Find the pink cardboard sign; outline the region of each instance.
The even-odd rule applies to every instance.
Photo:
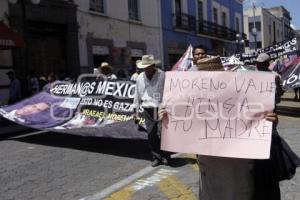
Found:
[[[166,72],[166,77],[164,91],[163,104],[168,114],[163,120],[161,148],[168,151],[225,157],[229,157],[255,159],[269,159],[272,129],[272,123],[264,119],[266,114],[273,111],[276,87],[275,82],[275,75],[267,72],[209,72],[205,71],[181,72],[173,72]]]

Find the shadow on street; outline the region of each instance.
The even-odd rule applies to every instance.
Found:
[[[132,158],[144,160],[151,160],[150,150],[149,149],[147,140],[121,139],[111,138],[89,137],[79,136],[60,133],[51,132],[41,133],[42,134],[23,136],[22,137],[7,139],[10,140],[41,145],[56,147],[73,149],[92,152]],[[187,164],[195,163],[197,161],[195,159],[183,158],[172,158],[169,164],[170,167],[177,168],[183,166]]]
[[[48,132],[40,134],[25,136],[21,137],[8,139],[10,140],[49,146],[67,148],[75,149],[85,151],[100,153],[115,155],[117,156],[130,157],[138,159],[150,160],[151,159],[149,150],[147,140],[140,140],[120,139],[110,138],[90,137],[86,137],[67,134],[61,133]]]

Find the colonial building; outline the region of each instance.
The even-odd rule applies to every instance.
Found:
[[[268,8],[268,11],[278,18],[281,22],[281,28],[279,29],[283,30],[283,38],[285,39],[289,39],[293,37],[293,31],[291,27],[291,21],[292,19],[288,10],[283,6],[280,6],[276,7]]]
[[[79,29],[79,48],[81,72],[92,72],[93,67],[98,67],[100,63],[106,61],[110,63],[116,73],[120,70],[131,71],[135,69],[135,61],[141,58],[143,54],[153,54],[157,59],[162,59],[161,21],[160,6],[160,0],[110,0],[76,0],[75,2],[78,6],[78,10],[77,14]]]
[[[292,30],[290,26],[291,17],[288,11],[282,6],[277,7],[266,9],[268,8],[258,7],[250,8],[244,11],[244,28],[245,32],[248,36],[249,42],[249,47],[245,49],[248,52],[254,51],[256,47],[256,49],[264,48],[273,44],[284,40],[291,39],[292,35]]]
[[[6,74],[9,70],[12,70],[13,63],[12,58],[12,53],[10,49],[11,48],[4,48],[7,46],[4,46],[4,42],[1,42],[0,49],[0,105],[6,104],[8,96],[9,80]],[[8,8],[8,2],[6,1],[0,1],[0,21],[3,25],[4,26],[9,27],[9,22],[7,17],[8,13],[7,14]],[[4,39],[0,38],[1,41],[4,40],[7,41],[7,39]],[[0,31],[2,34],[2,28]]]
[[[210,54],[217,54],[222,56],[234,54],[238,51],[240,46],[236,42],[237,38],[239,43],[244,36],[243,33],[243,0],[188,0],[190,1],[182,0],[161,0],[163,38],[164,44],[164,55],[165,65],[169,68],[178,60],[189,44],[196,45],[201,45],[206,46]]]
[[[7,94],[9,81],[5,75],[5,71],[10,70],[14,70],[22,85],[23,96],[25,97],[28,90],[27,85],[28,81],[27,77],[33,72],[40,76],[46,76],[52,72],[58,74],[64,71],[69,73],[74,76],[80,74],[78,39],[77,7],[71,0],[32,0],[28,1],[22,0],[6,0],[0,2],[0,16],[2,21],[13,31],[21,36],[25,42],[22,48],[14,48],[11,50],[0,50],[1,67],[0,72],[1,79],[0,86],[1,91]],[[7,95],[0,95],[4,100],[4,103],[7,99]]]
[[[243,9],[242,0],[114,0],[6,0],[0,2],[0,17],[11,30],[22,37],[25,43],[22,48],[15,48],[11,50],[0,50],[1,67],[0,72],[0,90],[5,88],[6,94],[9,82],[4,74],[10,69],[14,69],[25,87],[27,82],[27,78],[33,70],[38,76],[45,76],[52,72],[58,74],[66,72],[75,77],[81,73],[92,72],[94,68],[99,66],[101,62],[109,62],[112,66],[115,73],[122,70],[127,73],[133,71],[135,67],[135,61],[145,54],[152,54],[162,61],[161,66],[167,70],[178,60],[189,44],[196,45],[202,44],[208,48],[209,53],[223,55],[236,53],[239,47],[236,43],[236,33],[243,35]]]
[[[13,50],[13,63],[17,73],[22,76],[27,76],[32,71],[39,75],[46,75],[52,72],[57,74],[63,71],[67,71],[74,76],[80,74],[79,62],[77,12],[77,6],[72,1],[52,0],[40,0],[39,4],[34,4],[29,1],[19,1],[15,4],[9,3],[9,19],[11,28],[22,34],[26,43],[25,48]]]

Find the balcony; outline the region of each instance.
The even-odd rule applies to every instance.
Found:
[[[177,14],[173,14],[173,21],[174,27],[175,29],[179,29],[189,31],[195,31],[196,29],[196,21],[195,16],[189,15],[183,13],[179,13]]]
[[[208,21],[202,20],[196,21],[195,16],[189,15],[182,13],[180,14],[173,14],[173,24],[175,29],[179,29],[187,31],[195,32],[197,33],[215,37],[227,40],[234,41],[236,40],[236,35],[238,32],[234,30],[228,28]],[[242,38],[246,39],[246,34],[242,34]]]

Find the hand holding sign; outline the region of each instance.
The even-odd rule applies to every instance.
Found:
[[[270,114],[265,119],[265,113],[270,113],[274,109],[275,81],[273,73],[247,72],[234,73],[228,72],[168,72],[166,78],[164,96],[164,104],[168,113],[169,120],[167,127],[163,125],[162,145],[162,149],[169,151],[228,157],[253,158],[268,158],[269,156],[272,127],[272,123],[266,120],[275,121],[277,116]]]

